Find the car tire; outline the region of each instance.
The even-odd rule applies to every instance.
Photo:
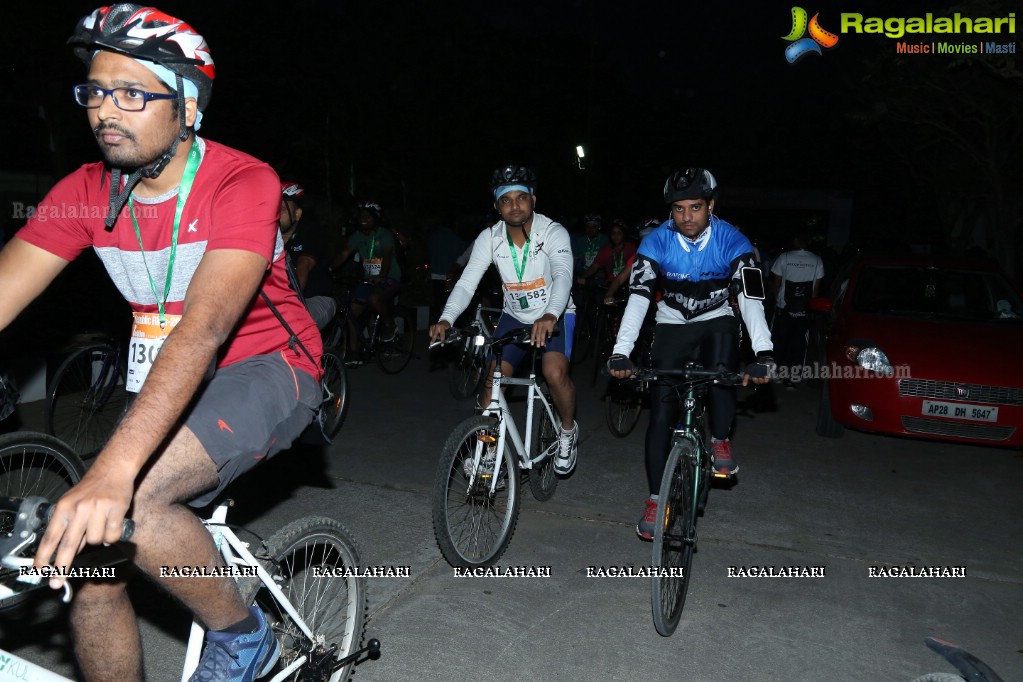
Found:
[[[820,384],[820,394],[816,427],[816,433],[820,436],[830,438],[836,438],[841,437],[845,430],[845,427],[834,419],[831,408],[829,381],[826,379],[821,379]]]

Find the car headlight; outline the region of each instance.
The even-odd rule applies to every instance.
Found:
[[[885,353],[878,348],[872,346],[860,348],[855,346],[846,346],[846,354],[849,359],[865,369],[872,371],[885,376],[892,376],[894,372],[893,366]]]

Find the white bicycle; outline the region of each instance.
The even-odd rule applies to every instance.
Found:
[[[354,666],[364,655],[373,659],[379,657],[379,641],[372,639],[361,649],[368,608],[365,577],[357,577],[360,560],[356,544],[341,523],[326,517],[307,517],[288,524],[266,540],[255,555],[225,522],[229,502],[217,506],[211,518],[204,521],[228,567],[235,569],[246,567],[257,576],[236,579],[244,602],[262,608],[281,646],[281,655],[273,671],[265,678],[275,682],[286,680],[311,680],[337,682],[348,679]],[[42,497],[16,498],[0,497],[0,560],[5,568],[16,570],[32,565],[35,548],[53,507]],[[70,680],[0,648],[0,658],[11,662],[6,667],[24,672],[21,678],[44,682],[66,682]],[[181,679],[186,682],[199,664],[205,633],[200,623],[192,622]],[[38,574],[13,577],[0,583],[0,600],[11,598],[43,580]],[[89,567],[114,565],[126,559],[115,547],[94,549],[87,554]],[[134,527],[132,521],[126,521],[122,540],[129,540]],[[71,601],[71,588],[65,583],[64,602]]]
[[[491,566],[504,552],[514,531],[519,511],[520,469],[527,474],[532,495],[539,501],[547,501],[554,493],[559,481],[552,467],[559,443],[561,419],[544,386],[537,383],[534,347],[529,378],[503,377],[501,369],[503,347],[511,343],[529,343],[530,329],[515,331],[499,339],[488,339],[471,328],[467,330],[448,329],[446,343],[471,337],[476,345],[489,343],[496,358],[490,401],[481,414],[466,419],[454,429],[444,445],[436,475],[433,504],[433,524],[438,545],[449,564],[456,567]],[[502,385],[527,386],[525,432],[521,434],[501,389]]]

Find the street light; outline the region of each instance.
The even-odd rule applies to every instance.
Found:
[[[585,151],[582,145],[577,145],[576,148],[577,164],[579,169],[584,169],[583,162],[584,157],[585,159]]]

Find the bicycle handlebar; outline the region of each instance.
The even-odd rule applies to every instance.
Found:
[[[432,343],[427,347],[430,349],[451,343],[461,339],[473,337],[478,339],[483,338],[483,342],[477,341],[477,345],[485,345],[486,338],[475,325],[462,329],[452,327],[448,328],[444,340]],[[500,338],[491,338],[489,342],[491,346],[499,348],[512,343],[530,343],[532,328],[524,328],[512,330]],[[556,337],[561,332],[556,328],[551,335]]]
[[[10,555],[23,549],[34,535],[37,540],[45,530],[55,511],[55,505],[40,497],[15,498],[11,497],[0,497],[0,512],[9,512],[15,515],[14,526],[10,534],[5,538],[0,538],[0,562],[5,562]],[[120,541],[125,542],[129,541],[135,532],[135,521],[127,518],[123,520]]]
[[[680,369],[659,369],[648,367],[635,367],[631,378],[646,381],[656,381],[664,379],[682,379],[688,383],[712,383],[724,386],[738,386],[742,384],[744,376],[743,372],[736,372],[722,368],[710,370],[699,367],[688,367]]]

